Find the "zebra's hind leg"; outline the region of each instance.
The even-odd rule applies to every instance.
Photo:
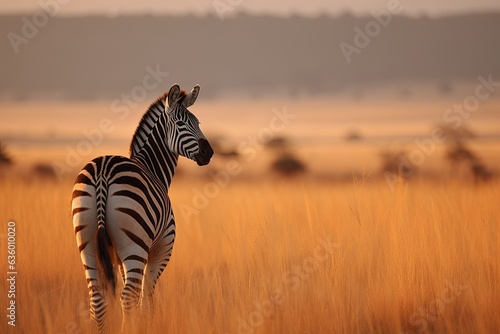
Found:
[[[166,267],[171,257],[175,234],[175,229],[168,229],[162,238],[152,248],[149,253],[149,259],[146,268],[145,279],[144,283],[143,304],[149,311],[153,311],[153,297],[157,281]]]
[[[98,328],[100,333],[106,333],[106,323],[105,318],[107,311],[107,302],[104,293],[99,285],[97,267],[96,257],[87,253],[83,250],[81,254],[82,261],[84,265],[88,285],[90,304],[90,314],[92,319],[96,324]]]
[[[142,303],[143,307],[148,311],[154,311],[153,302],[153,298],[156,284],[160,276],[167,265],[170,259],[170,254],[159,262],[148,262],[146,269],[143,298]]]
[[[100,333],[106,333],[106,326],[105,315],[107,311],[107,303],[103,295],[98,287],[94,286],[89,289],[90,301],[90,311],[91,317],[97,325]]]
[[[138,316],[137,312],[140,306],[144,273],[144,269],[147,262],[147,252],[140,255],[129,255],[124,257],[122,263],[125,279],[125,285],[121,294],[121,301],[123,313],[122,332],[126,329],[131,332],[133,332],[136,325]]]

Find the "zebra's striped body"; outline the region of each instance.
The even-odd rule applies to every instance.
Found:
[[[118,156],[101,156],[88,163],[78,175],[73,190],[72,210],[75,233],[86,275],[90,298],[90,308],[92,317],[96,322],[101,332],[105,331],[105,316],[107,308],[105,289],[109,282],[113,293],[115,288],[115,272],[112,264],[118,264],[125,287],[121,294],[121,298],[124,315],[140,306],[141,295],[147,302],[151,302],[157,280],[166,266],[170,258],[175,237],[175,224],[174,217],[168,196],[168,189],[175,171],[179,154],[194,160],[200,165],[207,165],[213,153],[211,148],[200,129],[198,119],[186,109],[196,101],[199,89],[197,85],[189,95],[180,91],[179,85],[173,85],[169,92],[154,103],[144,115],[132,139],[130,158]]]

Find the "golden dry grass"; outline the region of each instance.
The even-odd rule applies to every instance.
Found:
[[[171,195],[177,219],[177,237],[172,260],[158,283],[155,299],[155,317],[142,322],[148,333],[170,332],[179,333],[398,333],[402,332],[469,333],[494,333],[500,331],[500,235],[498,201],[500,197],[500,185],[495,183],[479,186],[455,182],[441,183],[415,182],[399,185],[393,193],[386,184],[361,180],[346,184],[308,182],[304,180],[295,182],[253,183],[234,180],[209,202],[208,206],[189,218],[182,214],[182,204],[192,204],[193,189],[203,189],[206,180],[188,181],[181,178],[174,181]],[[0,181],[0,220],[5,233],[7,220],[14,219],[17,224],[17,320],[15,329],[8,328],[3,314],[0,333],[91,333],[94,329],[88,319],[86,282],[77,249],[70,217],[71,182],[55,183],[44,181],[25,182],[13,178]],[[109,312],[119,327],[121,310],[117,307]],[[0,304],[5,313],[7,303],[6,290],[2,288]],[[6,262],[5,234],[3,234],[0,261]]]

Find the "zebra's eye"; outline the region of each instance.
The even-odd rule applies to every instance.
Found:
[[[176,121],[176,125],[179,126],[184,126],[184,122],[180,121]]]

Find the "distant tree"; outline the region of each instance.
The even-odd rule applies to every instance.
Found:
[[[477,160],[475,153],[470,150],[470,149],[466,147],[464,143],[460,141],[460,142],[451,143],[446,151],[446,158],[449,162],[452,168],[454,168],[458,165],[463,162],[472,162]]]
[[[293,176],[298,175],[305,172],[306,168],[305,164],[292,154],[290,153],[285,153],[274,160],[271,166],[273,171],[286,176]]]
[[[360,141],[362,138],[361,134],[355,130],[350,130],[352,131],[347,132],[344,138],[346,142],[347,141]]]
[[[287,176],[293,176],[298,175],[305,172],[306,168],[305,164],[297,158],[295,154],[292,153],[292,148],[290,143],[288,139],[284,137],[279,136],[271,139],[264,144],[266,149],[270,150],[275,154],[275,158],[271,164],[271,170],[277,173]]]
[[[450,126],[443,126],[442,129],[443,129],[447,139],[447,145],[448,147],[445,152],[445,157],[449,162],[451,171],[456,174],[460,167],[464,165],[467,166],[476,183],[479,182],[485,182],[489,181],[493,178],[493,174],[480,159],[477,154],[470,149],[466,144],[466,141],[478,136],[470,129],[463,125],[462,126],[454,128]]]
[[[6,166],[14,164],[13,163],[13,161],[10,155],[7,151],[6,147],[0,141],[0,166],[2,165]]]
[[[56,179],[57,177],[56,173],[52,166],[44,163],[38,163],[33,166],[33,170],[34,174],[38,176],[38,177],[50,179]]]
[[[405,178],[411,177],[414,173],[416,169],[414,165],[410,163],[407,152],[403,150],[401,151],[384,151],[380,153],[382,161],[381,171],[383,175],[389,174],[395,176],[399,176]]]
[[[481,163],[477,161],[475,161],[471,163],[471,171],[473,175],[474,179],[476,183],[483,182],[487,182],[493,179],[494,173]]]

